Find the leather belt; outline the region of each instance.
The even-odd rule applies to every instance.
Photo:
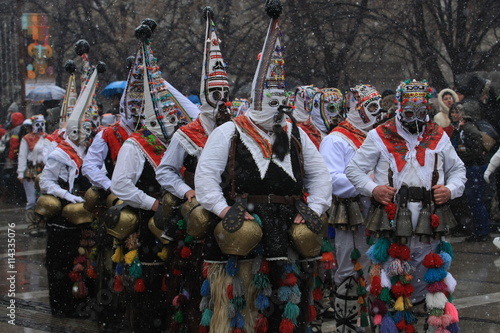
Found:
[[[424,187],[408,187],[408,201],[411,202],[420,202],[425,201],[431,198],[431,191],[426,190]]]
[[[284,196],[280,196],[272,194],[268,194],[270,195],[248,195],[247,198],[248,202],[257,204],[264,203],[270,204],[272,203],[279,204],[294,205],[296,200],[299,200],[303,197],[300,195]]]

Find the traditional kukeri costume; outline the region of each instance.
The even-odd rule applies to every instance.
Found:
[[[208,266],[204,274],[206,278],[201,289],[202,300],[200,308],[203,312],[200,331],[225,332],[292,332],[295,326],[298,330],[305,330],[308,322],[314,320],[315,312],[312,296],[322,298],[321,290],[314,286],[313,267],[318,263],[324,226],[319,217],[330,205],[331,187],[326,167],[314,145],[304,132],[292,124],[287,124],[281,108],[285,105],[283,48],[278,18],[282,8],[279,1],[268,1],[265,8],[272,19],[252,87],[252,106],[245,114],[216,128],[209,137],[201,156],[195,174],[195,181],[198,200],[206,209],[223,218],[213,220],[205,239],[204,257]],[[253,213],[253,220],[244,217],[248,213]]]
[[[373,263],[370,272],[370,292],[375,298],[371,305],[375,325],[381,325],[381,332],[404,331],[415,330],[415,312],[421,312],[423,307],[418,305],[426,301],[429,325],[452,331],[458,319],[454,314],[452,321],[449,315],[453,306],[445,300],[455,290],[451,275],[446,272],[453,256],[450,245],[444,239],[450,215],[440,206],[431,203],[431,188],[440,189],[439,183],[454,199],[463,192],[465,180],[465,169],[449,140],[440,127],[429,121],[428,114],[429,89],[427,82],[408,81],[402,82],[397,91],[398,111],[397,116],[368,133],[367,137],[347,168],[346,173],[350,181],[362,195],[370,196],[377,186],[386,184],[397,189],[397,196],[384,208],[376,208],[368,218],[367,228],[379,234],[377,241],[367,252]],[[373,179],[367,174],[373,170]],[[417,311],[413,311],[413,306],[417,307]]]
[[[194,176],[199,157],[205,145],[210,134],[216,126],[231,119],[228,107],[229,88],[226,67],[220,48],[220,41],[216,33],[212,10],[208,6],[204,11],[206,22],[203,65],[201,80],[201,111],[198,116],[193,122],[183,126],[175,132],[163,157],[160,165],[156,171],[157,179],[163,189],[167,191],[167,196],[173,195],[184,202],[187,198],[182,209],[178,206],[172,210],[168,219],[171,223],[166,234],[172,245],[172,255],[169,261],[169,275],[168,284],[173,293],[174,298],[172,315],[179,318],[182,313],[182,320],[172,320],[169,332],[182,332],[186,330],[193,332],[198,332],[201,315],[199,309],[203,264],[201,253],[205,231],[195,218],[194,211],[198,205],[195,197],[187,192],[195,190],[194,181]],[[190,215],[180,222],[181,217],[181,211],[188,211]],[[178,303],[179,299],[186,300]],[[205,210],[204,215],[209,215]]]
[[[358,192],[346,177],[345,170],[350,161],[364,141],[368,131],[372,129],[376,121],[376,117],[380,109],[379,105],[380,95],[373,86],[360,84],[350,89],[346,94],[346,119],[336,126],[323,140],[320,147],[320,152],[323,157],[332,177],[333,205],[330,212],[329,223],[336,228],[335,237],[335,252],[337,263],[337,269],[334,276],[337,289],[335,295],[334,307],[336,323],[336,333],[356,332],[357,326],[368,327],[368,305],[365,277],[363,273],[369,266],[369,260],[365,253],[368,248],[365,239],[365,228],[361,225],[369,207],[369,198],[365,196],[360,196]]]
[[[82,207],[83,198],[81,197],[90,185],[86,178],[80,176],[82,160],[95,132],[85,113],[91,102],[94,93],[97,80],[97,72],[104,72],[104,67],[100,64],[93,71],[84,88],[67,123],[66,139],[59,144],[49,155],[40,180],[40,189],[45,195],[38,200],[36,212],[45,217],[47,225],[47,245],[46,264],[48,277],[50,306],[53,314],[65,316],[88,316],[90,310],[85,302],[89,293],[92,295],[95,275],[91,254],[94,243],[93,234],[90,223],[93,222],[93,216]]]

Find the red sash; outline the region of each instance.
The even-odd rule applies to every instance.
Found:
[[[103,131],[102,137],[109,147],[111,159],[115,163],[120,149],[124,142],[129,136],[126,130],[119,125],[119,122],[109,127],[106,127]]]
[[[245,133],[251,137],[259,146],[263,154],[264,158],[270,159],[272,155],[272,146],[270,142],[262,137],[255,128],[249,119],[244,114],[233,119],[234,123]]]
[[[376,128],[377,133],[386,147],[389,153],[393,155],[399,172],[402,170],[406,163],[405,157],[408,150],[406,142],[397,132],[396,124],[394,117]],[[440,126],[432,122],[428,122],[425,126],[425,130],[423,134],[422,139],[416,149],[416,156],[417,160],[421,166],[425,166],[425,153],[426,149],[434,150],[441,139],[444,132]]]
[[[315,145],[317,149],[319,149],[322,138],[321,133],[312,123],[310,118],[306,122],[302,122],[297,124],[297,126],[301,128],[308,136],[314,144]]]
[[[358,148],[362,145],[366,137],[366,134],[347,121],[343,121],[331,131],[333,132],[337,132],[341,134],[346,138],[344,139],[350,140],[354,146]]]
[[[77,166],[78,171],[81,167],[83,161],[71,145],[66,141],[61,141],[57,147],[61,149],[74,161]]]
[[[61,143],[63,139],[60,134],[60,130],[58,129],[53,132],[53,133],[46,136],[46,140],[47,139],[51,142]]]
[[[28,145],[29,150],[32,151],[39,140],[41,138],[45,136],[46,135],[40,135],[32,132],[27,134],[23,137],[25,139]]]
[[[151,132],[147,129],[143,129],[133,133],[129,138],[136,142],[153,166],[155,168],[160,164],[162,156],[166,149],[166,146]]]
[[[205,145],[208,139],[208,136],[205,131],[198,117],[197,119],[190,123],[181,127],[179,130],[186,134],[187,137],[191,140],[193,144],[197,146],[197,147],[204,148]]]

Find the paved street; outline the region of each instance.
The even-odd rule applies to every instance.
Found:
[[[0,202],[0,300],[2,312],[0,319],[0,332],[99,332],[97,325],[91,320],[65,319],[52,317],[48,303],[48,296],[46,272],[44,267],[45,237],[33,238],[26,234],[27,226],[24,221],[24,209]],[[458,282],[454,302],[461,316],[460,326],[462,333],[496,333],[500,331],[500,252],[491,242],[483,243],[464,243],[462,237],[448,239],[454,246],[455,259],[450,270]],[[8,244],[14,243],[9,239],[15,239],[15,257],[9,255]],[[334,327],[333,321],[324,324],[324,332],[332,332]],[[15,312],[8,308],[12,303],[15,299]],[[8,323],[12,318],[15,314],[15,327]],[[10,283],[13,276],[15,280],[15,289]],[[8,296],[11,292],[15,292],[15,298]]]

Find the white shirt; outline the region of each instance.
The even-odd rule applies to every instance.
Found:
[[[349,143],[340,137],[331,133],[322,140],[319,151],[323,158],[332,178],[332,194],[341,198],[348,198],[357,196],[359,194],[357,191],[348,179],[345,173],[345,169],[356,152]]]
[[[40,188],[43,193],[53,195],[63,199],[65,194],[72,191],[75,178],[79,175],[79,171],[75,162],[60,148],[56,148],[51,152],[47,158],[47,161],[42,173],[40,180]],[[80,158],[83,158],[85,154],[85,147],[78,146],[69,140],[66,140],[73,148],[77,153]],[[61,179],[69,184],[69,191],[62,189],[57,181]]]
[[[18,178],[24,178],[24,173],[26,170],[28,161],[34,163],[32,164],[37,164],[41,163],[45,161],[44,151],[46,150],[45,145],[48,141],[43,138],[45,137],[40,137],[33,149],[30,151],[26,140],[23,136],[19,149],[18,158],[18,169],[17,167]]]
[[[151,210],[156,199],[148,195],[137,187],[136,184],[142,174],[146,160],[146,156],[144,154],[132,139],[127,139],[120,150],[117,159],[111,182],[111,190],[118,198],[122,200],[128,205],[135,208],[139,208],[145,210]]]
[[[196,194],[197,199],[203,207],[217,215],[228,205],[221,188],[221,175],[225,169],[227,162],[232,138],[235,132],[235,124],[232,122],[227,122],[214,130],[209,137],[204,149],[200,157],[195,174]],[[304,157],[304,185],[309,194],[308,199],[308,206],[320,215],[329,208],[331,201],[331,179],[325,164],[321,156],[314,145],[303,130],[299,129],[302,146],[302,150]]]
[[[104,162],[109,151],[109,148],[105,140],[102,138],[103,130],[101,130],[94,138],[92,143],[88,150],[86,155],[83,161],[82,170],[82,175],[88,178],[92,185],[108,190],[111,185],[111,181],[107,175],[105,167]]]
[[[174,134],[164,155],[159,166],[156,170],[156,176],[157,180],[162,187],[164,189],[182,200],[186,193],[192,188],[186,184],[181,176],[180,172],[183,165],[184,161],[188,154],[184,148],[179,142],[176,135]]]

